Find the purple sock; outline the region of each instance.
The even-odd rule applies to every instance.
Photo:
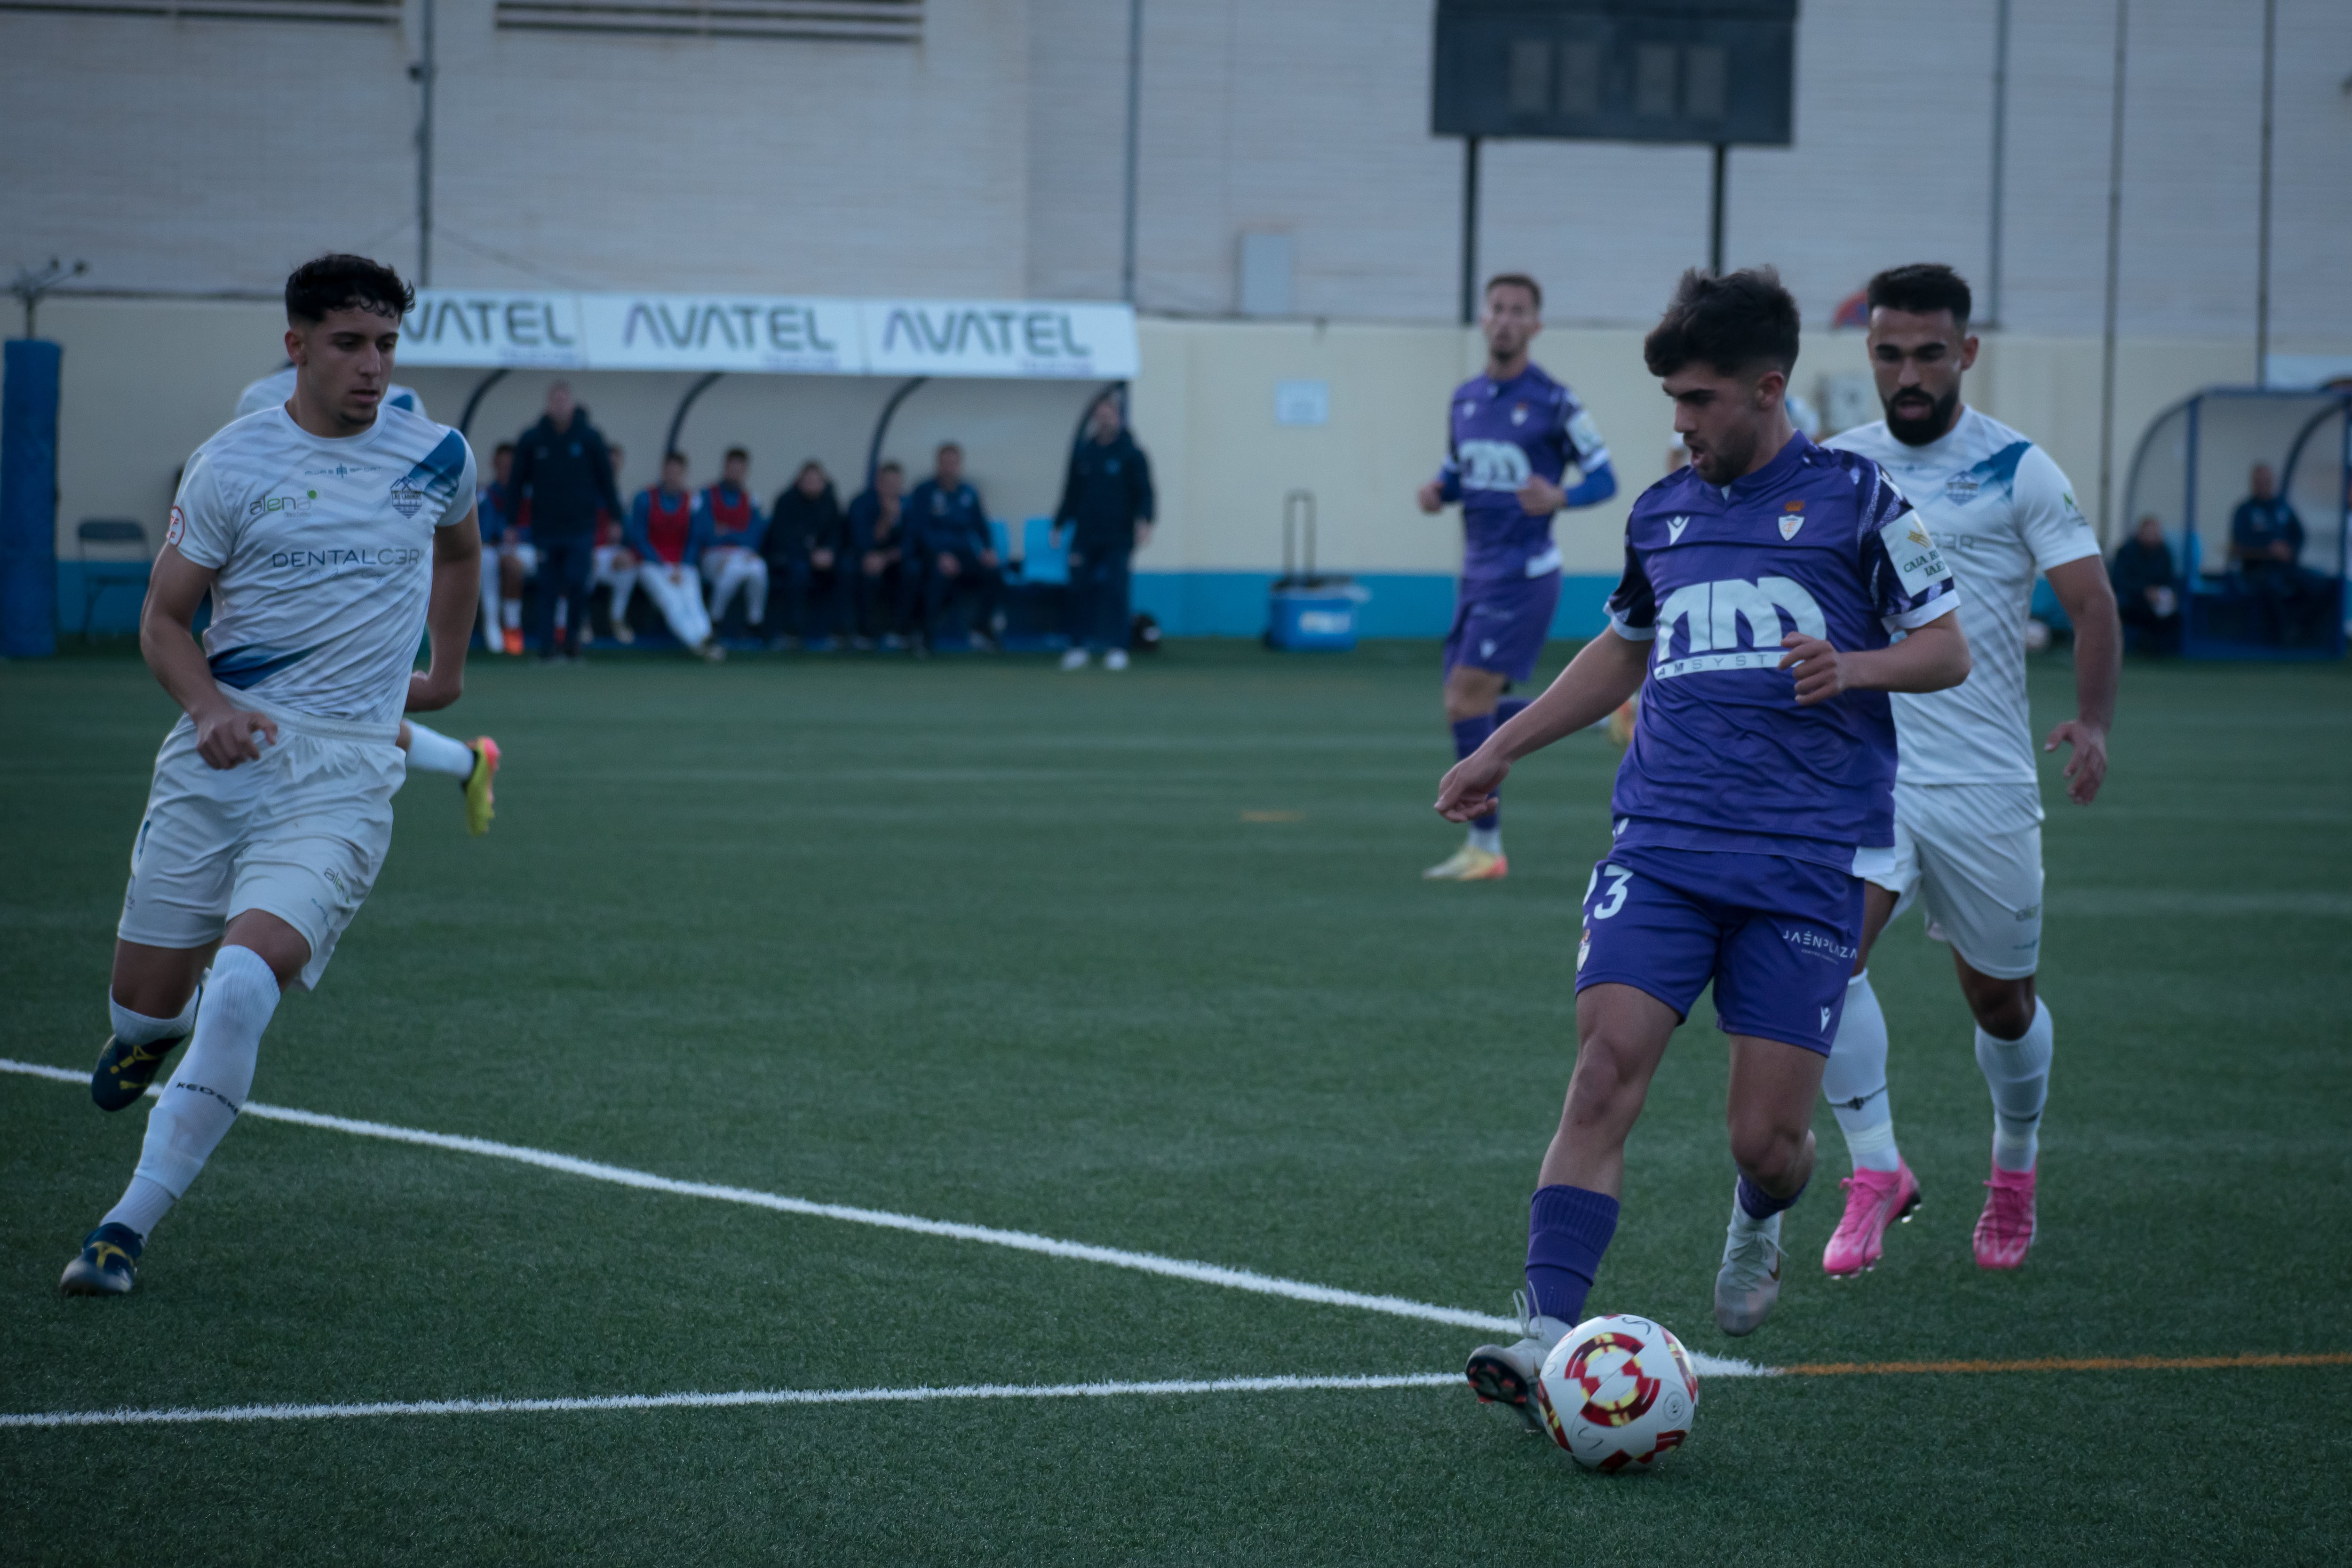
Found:
[[[1456,749],[1457,760],[1467,758],[1490,737],[1498,721],[1498,714],[1492,713],[1452,722],[1451,727]],[[1499,824],[1499,807],[1471,821],[1472,828],[1482,831],[1494,831]]]
[[[1783,1199],[1770,1196],[1742,1174],[1738,1178],[1737,1199],[1742,1210],[1754,1219],[1765,1219],[1791,1207],[1801,1196],[1803,1188]]]
[[[1531,1200],[1526,1277],[1537,1312],[1572,1324],[1581,1320],[1585,1301],[1617,1224],[1620,1205],[1615,1197],[1571,1186],[1555,1185],[1539,1188]]]

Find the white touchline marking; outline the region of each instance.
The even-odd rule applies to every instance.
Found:
[[[1462,1380],[1456,1373],[1352,1376],[1277,1376],[1036,1385],[972,1385],[940,1387],[778,1390],[524,1399],[470,1399],[342,1404],[278,1405],[0,1414],[0,1428],[280,1421],[404,1416],[484,1415],[1005,1399],[1040,1399],[1234,1393],[1371,1390],[1457,1385]]]
[[[240,1114],[356,1135],[511,1161],[616,1185],[1011,1249],[1144,1271],[1226,1288],[1501,1333],[1517,1332],[1512,1319],[1382,1295],[1366,1294],[1223,1266],[1054,1239],[1032,1233],[904,1215],[719,1185],[680,1181],[646,1172],[517,1145],[352,1119],[247,1101]],[[0,1071],[85,1085],[89,1073],[0,1057]],[[1763,1370],[1748,1362],[1692,1353],[1694,1366],[1703,1375],[1755,1375]]]

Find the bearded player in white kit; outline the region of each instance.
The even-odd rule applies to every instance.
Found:
[[[385,402],[401,321],[415,296],[391,269],[356,256],[330,255],[303,265],[287,280],[287,350],[298,371],[291,400],[238,419],[209,439],[187,465],[142,615],[141,647],[148,666],[185,713],[164,740],[134,846],[109,990],[113,1030],[92,1079],[92,1099],[110,1112],[139,1101],[174,1044],[189,1045],[150,1115],[135,1175],[60,1280],[68,1294],[127,1292],[153,1226],[185,1191],[237,1115],[253,1079],[260,1039],[286,987],[314,988],[383,863],[405,762],[396,742],[404,713],[444,708],[458,697],[478,589],[475,460],[462,434]],[[200,648],[190,625],[207,593],[215,612]],[[430,635],[429,668],[413,671],[420,631]]]
[[[1925,903],[1930,935],[1950,944],[1960,988],[1975,1021],[1975,1051],[1996,1112],[1988,1197],[1973,1233],[1974,1260],[1987,1270],[2021,1267],[2035,1237],[2039,1133],[2053,1054],[2052,1013],[2035,989],[2042,918],[2042,813],[2025,682],[2025,631],[2034,575],[2044,574],[2074,625],[2077,715],[2051,730],[2042,749],[2073,748],[2063,772],[2072,801],[2088,806],[2103,784],[2119,668],[2119,620],[2097,541],[2058,465],[2027,438],[1961,402],[1961,377],[1978,356],[1968,284],[1941,264],[1889,268],[1868,283],[1869,350],[1885,418],[1827,441],[1875,460],[1919,510],[1961,590],[1960,616],[1975,662],[1964,684],[1937,693],[1893,696],[1899,747],[1892,862],[1866,872],[1862,946],[1822,1082],[1853,1161],[1843,1217],[1823,1254],[1831,1276],[1854,1276],[1876,1265],[1890,1219],[1906,1218],[1919,1202],[1919,1186],[1897,1150],[1887,1092],[1886,1020],[1866,977],[1870,950],[1885,925],[1917,898]]]

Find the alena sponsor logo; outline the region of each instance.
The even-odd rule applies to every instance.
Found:
[[[317,549],[299,549],[274,552],[269,559],[270,567],[301,569],[324,568],[332,570],[361,569],[394,570],[416,564],[424,559],[425,551],[419,547],[402,547],[389,549],[333,547]]]
[[[311,507],[319,497],[316,489],[310,489],[300,496],[288,495],[275,495],[257,497],[248,504],[247,512],[249,517],[259,517],[270,514],[299,512]]]

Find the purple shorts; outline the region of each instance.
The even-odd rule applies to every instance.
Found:
[[[1596,866],[1584,900],[1576,988],[1601,983],[1624,983],[1653,996],[1685,1018],[1697,995],[1712,981],[1719,1027],[1727,1032],[1771,1039],[1827,1055],[1834,1040],[1857,950],[1863,918],[1863,880],[1830,866],[1773,855],[1622,847]]]
[[[1458,664],[1499,674],[1515,682],[1529,681],[1551,625],[1560,591],[1560,575],[1549,571],[1540,577],[1478,580],[1465,578],[1459,585],[1454,615],[1444,646],[1444,666],[1448,674]]]

